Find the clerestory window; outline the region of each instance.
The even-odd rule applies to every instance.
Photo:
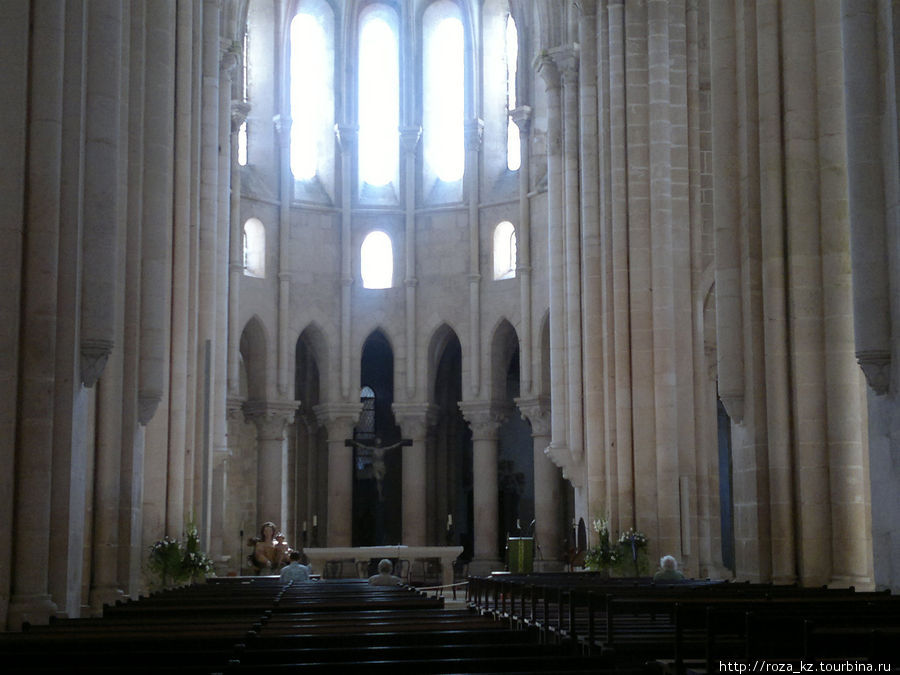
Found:
[[[333,17],[329,4],[324,0],[302,0],[290,25],[290,104],[291,116],[290,141],[290,166],[294,178],[299,181],[310,181],[321,173],[325,165],[330,163],[333,152],[334,102],[333,96],[334,78]]]
[[[506,41],[506,73],[507,109],[507,166],[510,171],[515,171],[520,168],[521,160],[520,133],[519,128],[513,119],[512,114],[517,105],[516,79],[517,75],[518,43],[518,34],[514,18],[507,14],[505,35]]]
[[[508,221],[503,221],[496,226],[493,237],[493,263],[494,271],[493,278],[497,280],[513,278],[516,276],[517,253],[516,234],[514,226]]]
[[[424,47],[423,52],[423,144],[425,163],[441,182],[452,183],[460,180],[463,176],[465,160],[464,118],[465,100],[465,34],[458,4],[449,0],[437,0],[429,5],[423,16]]]
[[[392,8],[384,4],[370,4],[360,14],[358,64],[358,106],[359,138],[358,153],[360,184],[379,188],[396,181],[399,165],[399,57],[398,16]]]
[[[393,255],[391,239],[385,232],[377,230],[368,234],[362,243],[360,252],[361,270],[361,276],[364,288],[371,289],[383,289],[392,287],[393,265]]]
[[[243,228],[243,269],[246,276],[261,278],[265,278],[265,226],[258,218],[248,218]]]

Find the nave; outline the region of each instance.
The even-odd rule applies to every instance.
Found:
[[[584,572],[470,577],[465,608],[448,608],[443,597],[429,596],[411,586],[374,587],[361,580],[333,580],[282,585],[276,577],[230,577],[163,591],[138,600],[106,607],[102,618],[54,619],[49,626],[26,626],[22,633],[1,635],[0,652],[15,673],[98,673],[128,671],[132,673],[248,673],[252,672],[347,673],[609,673],[675,675],[723,672],[723,664],[780,663],[813,663],[836,672],[900,672],[900,601],[890,593],[701,580],[659,585],[646,578],[612,578]]]

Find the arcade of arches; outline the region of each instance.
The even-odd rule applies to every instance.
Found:
[[[613,531],[635,527],[648,535],[651,558],[670,552],[691,575],[900,590],[900,205],[896,3],[889,0],[764,1],[720,0],[151,0],[67,2],[0,1],[0,94],[2,101],[0,344],[0,624],[13,629],[59,616],[82,616],[145,588],[148,546],[194,522],[219,574],[245,573],[246,541],[264,520],[277,522],[290,543],[310,546],[459,545],[476,573],[501,567],[506,535],[534,532],[538,569],[562,569],[576,522],[608,516]]]

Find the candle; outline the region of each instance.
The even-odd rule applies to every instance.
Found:
[[[521,520],[517,518],[516,523],[516,528],[520,530],[521,528],[520,521]]]
[[[452,527],[452,514],[448,514],[447,522],[447,526],[448,528]]]
[[[313,527],[317,527],[317,514],[313,516]]]
[[[304,520],[302,526],[302,531],[307,531],[307,522],[308,521]]]

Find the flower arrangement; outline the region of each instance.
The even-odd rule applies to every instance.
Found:
[[[200,548],[199,536],[196,526],[191,523],[187,526],[186,540],[184,544],[167,536],[151,545],[148,566],[151,573],[158,577],[159,584],[163,587],[205,577],[212,571],[213,561]]]
[[[599,518],[593,521],[593,527],[598,539],[598,543],[586,551],[585,560],[585,568],[596,571],[604,571],[622,576],[641,576],[649,574],[650,565],[647,551],[648,545],[647,537],[641,532],[632,528],[620,533],[614,541],[610,535],[608,518]]]

